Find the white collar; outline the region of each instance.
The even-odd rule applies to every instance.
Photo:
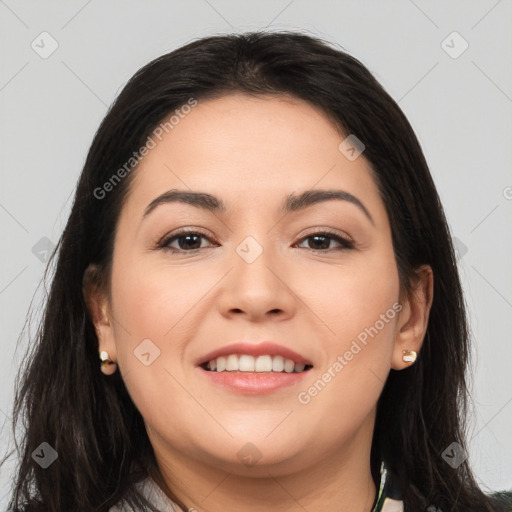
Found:
[[[139,492],[155,507],[159,509],[163,512],[184,512],[178,505],[168,498],[164,492],[151,477],[148,477],[143,480],[135,484]],[[109,512],[133,512],[132,508],[128,506],[122,501],[109,509]]]

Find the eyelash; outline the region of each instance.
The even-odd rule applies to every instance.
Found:
[[[297,243],[301,243],[310,238],[318,236],[336,241],[341,245],[341,247],[328,249],[318,249],[306,248],[313,252],[322,253],[328,252],[334,250],[345,250],[354,249],[354,243],[351,241],[333,232],[327,230],[324,230],[307,235],[301,238]],[[182,230],[169,237],[167,237],[157,244],[157,248],[174,253],[195,253],[203,248],[190,249],[192,250],[177,249],[169,246],[170,243],[186,235],[198,235],[211,241],[209,237],[206,234],[196,230]]]

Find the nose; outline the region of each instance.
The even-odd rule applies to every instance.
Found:
[[[219,305],[221,313],[226,317],[243,316],[248,320],[256,322],[271,319],[277,321],[289,319],[294,315],[297,304],[297,298],[293,291],[292,272],[286,268],[286,262],[281,260],[277,254],[269,248],[256,247],[254,241],[245,245],[241,244],[232,256],[232,269],[223,281],[222,289],[220,294]],[[251,250],[253,254],[247,257]],[[244,252],[249,247],[249,251]]]

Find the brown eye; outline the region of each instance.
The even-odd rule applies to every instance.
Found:
[[[316,233],[302,238],[300,244],[306,241],[308,246],[303,248],[308,248],[312,250],[316,250],[324,252],[333,249],[348,249],[353,248],[353,243],[337,235],[329,233],[321,232],[323,233]],[[338,244],[338,247],[332,247],[330,243],[334,242]]]
[[[173,252],[193,252],[205,247],[202,243],[203,240],[210,240],[207,236],[202,233],[193,231],[181,231],[163,240],[161,244],[159,244],[159,248],[172,251]]]

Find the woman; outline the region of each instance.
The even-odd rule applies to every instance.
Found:
[[[41,329],[16,393],[14,417],[26,416],[26,433],[11,508],[30,511],[202,510],[443,511],[511,510],[504,500],[486,496],[475,482],[465,457],[466,371],[469,348],[464,303],[446,218],[418,141],[401,110],[359,61],[319,40],[299,33],[253,33],[203,38],[159,58],[138,71],[121,92],[96,133],[79,182],[72,211],[58,247],[57,263]]]

